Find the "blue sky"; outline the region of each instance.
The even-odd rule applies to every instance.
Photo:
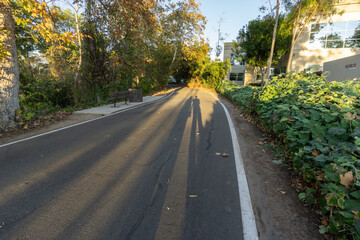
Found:
[[[221,25],[221,30],[223,34],[227,33],[228,35],[225,40],[225,42],[230,42],[236,39],[236,37],[240,29],[251,20],[255,19],[260,13],[259,8],[264,5],[268,7],[269,5],[268,0],[251,0],[247,1],[243,0],[197,0],[201,4],[200,7],[201,12],[207,19],[207,23],[205,33],[205,38],[209,39],[211,48],[215,48],[217,40],[217,35],[218,23],[221,17],[224,19]],[[212,55],[213,60],[215,55],[213,50]],[[220,55],[220,59],[222,60],[222,55]]]

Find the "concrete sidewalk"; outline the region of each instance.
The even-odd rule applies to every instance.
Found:
[[[128,101],[126,105],[125,102],[117,102],[115,108],[113,104],[111,104],[93,108],[77,111],[76,111],[72,114],[89,114],[108,115],[113,114],[113,113],[121,111],[128,108],[132,108],[137,106],[146,104],[152,102],[157,101],[168,96],[170,94],[165,94],[167,95],[155,96],[147,96],[143,98],[143,102],[130,102]]]

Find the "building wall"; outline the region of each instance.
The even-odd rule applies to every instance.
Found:
[[[357,56],[353,56],[336,60],[334,61],[325,62],[324,65],[323,70],[326,75],[326,79],[329,81],[343,81],[347,80],[360,79],[360,55],[355,55]]]
[[[310,43],[311,24],[309,24],[297,41],[294,47],[294,52],[291,66],[290,70],[298,72],[308,68],[308,66],[316,64],[317,65],[321,65],[325,62],[356,55],[360,53],[360,47],[352,48],[320,48]],[[326,19],[324,18],[318,17],[316,23],[323,23],[334,22],[332,23],[351,21],[360,21],[360,0],[344,0],[336,6],[340,10],[345,12],[341,15],[336,15]]]
[[[237,74],[242,73],[243,75],[243,81],[235,81],[236,83],[240,85],[244,84],[244,82],[246,78],[245,69],[246,71],[246,65],[238,65],[232,64],[230,69],[225,79],[228,80],[230,80],[230,74]],[[233,54],[232,47],[232,42],[225,42],[224,45],[224,52],[223,61],[226,61],[227,59],[231,60],[232,57],[230,56]]]

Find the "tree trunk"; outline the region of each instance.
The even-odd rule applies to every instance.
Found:
[[[271,69],[271,65],[273,57],[274,50],[276,37],[277,29],[279,14],[279,7],[280,3],[279,0],[277,0],[276,14],[275,19],[275,23],[273,33],[272,43],[271,50],[270,54],[269,59],[267,70],[266,79],[266,85],[269,81]]]
[[[286,70],[286,72],[290,72],[292,60],[293,53],[295,42],[295,38],[297,29],[296,26],[295,26],[293,30],[293,34],[291,44],[288,60]]]
[[[77,33],[77,37],[79,49],[79,59],[75,75],[74,84],[75,92],[74,97],[75,101],[75,105],[77,105],[79,101],[79,96],[78,98],[79,90],[79,79],[80,71],[82,63],[82,45],[80,33],[79,20],[78,18],[79,6],[78,2],[76,2],[75,17],[76,29]]]
[[[261,86],[264,86],[265,82],[264,79],[265,81],[265,73],[266,69],[262,68],[260,68],[261,74]]]
[[[292,40],[289,55],[286,70],[286,72],[290,72],[291,65],[292,61],[294,46],[297,39],[296,33],[297,35],[298,26],[300,18],[301,9],[302,5],[302,0],[300,0],[299,5],[299,7],[297,17],[295,22],[294,25]],[[302,31],[301,30],[299,34],[301,34]]]
[[[16,46],[15,27],[15,22],[12,16],[11,9],[0,2],[0,39],[5,45],[9,53],[9,55],[0,60],[0,130],[2,131],[9,130],[16,127],[15,110],[19,108],[19,101],[18,97],[19,87],[19,70],[17,52]]]
[[[175,49],[173,57],[169,70],[171,71],[172,69],[172,67],[175,61],[177,53],[177,48],[175,45]]]

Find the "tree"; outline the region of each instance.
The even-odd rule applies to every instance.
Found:
[[[186,45],[182,46],[182,50],[181,54],[179,58],[179,63],[177,68],[174,74],[175,79],[178,81],[182,79],[185,81],[183,82],[188,82],[192,79],[198,75],[197,69],[201,67],[207,56],[209,51],[209,48],[207,44],[203,41],[202,42],[193,44],[193,45],[188,46]]]
[[[14,128],[16,124],[15,119],[15,110],[19,108],[18,92],[19,90],[19,68],[18,63],[16,46],[15,29],[15,24],[10,7],[7,6],[0,2],[0,36],[2,51],[0,62],[1,69],[0,70],[0,130],[2,131]]]
[[[31,0],[15,0],[17,1],[0,0],[1,14],[1,24],[0,35],[2,44],[0,44],[0,57],[1,65],[0,78],[2,83],[0,92],[1,96],[0,113],[1,111],[1,123],[0,130],[6,130],[15,126],[15,110],[19,108],[18,91],[19,93],[19,68],[16,44],[15,27],[17,25],[29,31],[27,34],[34,38],[40,37],[44,42],[55,44],[71,43],[76,36],[70,33],[59,33],[56,28],[54,21],[58,16],[60,9],[54,6],[50,6],[45,1]]]
[[[200,12],[199,5],[193,0],[187,0],[183,1],[180,1],[176,3],[172,3],[164,9],[170,14],[165,14],[165,18],[162,18],[160,26],[167,43],[173,46],[174,50],[172,61],[170,66],[170,70],[177,65],[177,56],[181,54],[182,48],[184,46],[189,46],[203,41],[202,37],[205,26],[206,21],[204,16]]]
[[[223,33],[221,31],[221,23],[224,21],[222,17],[221,17],[218,22],[218,31],[217,29],[218,36],[218,40],[216,44],[215,51],[215,56],[218,58],[220,55],[223,49],[223,47],[222,46],[225,39],[227,35],[228,34],[223,35]]]
[[[80,18],[79,20],[80,15],[79,12],[82,7],[80,4],[80,0],[77,0],[73,3],[67,0],[61,0],[63,1],[74,10],[74,22],[77,35],[78,56],[78,59],[77,66],[74,79],[73,86],[75,92],[74,96],[75,102],[75,104],[78,104],[79,100],[78,96],[79,88],[80,75],[80,71],[82,64],[82,35],[80,32]]]
[[[328,17],[337,13],[340,13],[333,6],[341,0],[297,0],[293,5],[287,17],[288,26],[292,29],[292,37],[288,61],[286,71],[289,72],[291,68],[292,57],[293,55],[294,46],[296,42],[302,33],[309,23],[315,21],[317,16],[321,15],[321,17]]]
[[[206,63],[203,70],[202,69],[202,74],[201,76],[203,80],[204,83],[208,86],[215,89],[219,88],[227,73],[230,68],[230,61],[228,58],[226,61],[222,62],[218,60],[217,60],[210,62],[210,60],[206,62]]]
[[[271,15],[267,15],[263,18],[258,18],[249,22],[248,25],[243,27],[239,32],[237,39],[237,41],[233,43],[233,48],[236,58],[240,61],[244,61],[250,65],[250,67],[254,68],[256,73],[259,71],[261,72],[262,84],[264,83],[265,73],[267,68],[267,64],[269,60],[271,46],[274,26],[275,21]],[[288,34],[286,33],[286,29],[280,27],[281,31],[277,31],[276,43],[274,49],[274,59],[279,59],[277,58],[285,53],[288,48]],[[282,25],[284,21],[284,16],[280,15],[279,18],[279,24]]]
[[[268,64],[266,78],[266,83],[268,83],[269,82],[271,66],[274,52],[276,37],[278,23],[279,17],[279,12],[280,4],[279,0],[277,0],[276,10],[275,23],[273,33],[271,48]]]

